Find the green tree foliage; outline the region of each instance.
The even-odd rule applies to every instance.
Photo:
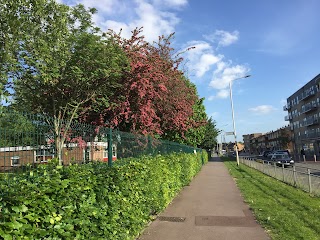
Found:
[[[200,145],[201,148],[209,150],[209,149],[213,149],[217,144],[217,137],[219,133],[219,131],[216,127],[216,124],[214,120],[213,121],[211,117],[207,120],[207,124],[205,126],[205,133],[204,138],[201,144]]]
[[[127,67],[127,60],[121,48],[109,37],[104,36],[92,25],[91,18],[96,9],[86,10],[81,4],[74,7],[69,7],[51,0],[34,1],[30,0],[22,1],[9,1],[0,5],[6,9],[0,14],[8,21],[1,27],[8,27],[0,30],[5,31],[3,48],[6,52],[1,56],[7,60],[1,66],[1,77],[12,80],[14,92],[14,104],[17,108],[39,112],[48,116],[53,120],[57,148],[59,153],[68,134],[71,122],[80,115],[88,111],[109,107],[109,98],[119,86],[118,81]]]
[[[200,146],[204,140],[206,134],[207,128],[206,130],[207,122],[207,115],[205,111],[205,107],[203,103],[204,99],[205,98],[199,98],[193,107],[193,114],[190,121],[195,121],[193,122],[197,123],[194,127],[189,129],[186,134],[185,137],[186,141],[182,143],[189,145],[198,147],[202,147]]]
[[[50,141],[52,137],[52,131],[51,127],[47,124],[44,118],[35,114],[23,113],[19,111],[16,111],[9,106],[6,106],[1,109],[0,114],[0,147],[18,147],[46,145]]]
[[[15,147],[19,146],[32,145],[36,143],[36,142],[41,139],[37,139],[36,132],[36,126],[27,117],[22,115],[21,113],[12,111],[8,111],[7,109],[3,108],[0,114],[0,147]]]

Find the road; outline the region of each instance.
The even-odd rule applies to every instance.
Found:
[[[308,169],[310,169],[310,173],[313,175],[320,176],[320,161],[316,162],[306,161],[308,162],[295,162],[295,165],[296,171],[301,173],[308,174]],[[243,157],[249,157],[254,159],[267,160],[268,160],[267,158],[263,158],[256,155],[240,155]],[[279,167],[281,167],[280,165]]]

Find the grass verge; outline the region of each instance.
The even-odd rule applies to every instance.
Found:
[[[225,157],[222,159],[228,168],[230,173],[234,178],[245,200],[249,205],[253,211],[258,221],[268,232],[272,239],[286,240],[293,239],[320,240],[320,198],[311,196],[307,193],[272,178],[256,170],[250,168],[244,165],[237,166],[236,162],[232,159]]]

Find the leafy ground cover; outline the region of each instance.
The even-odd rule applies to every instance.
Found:
[[[234,178],[245,200],[249,205],[253,211],[258,221],[269,233],[272,238],[282,240],[297,239],[320,240],[320,199],[293,187],[272,178],[256,170],[250,168],[244,165],[237,166],[235,161],[224,156],[223,160],[229,171]]]
[[[207,154],[203,151],[203,155],[197,154],[176,153],[163,156],[144,156],[134,159],[127,159],[112,167],[108,167],[108,164],[99,162],[79,165],[71,165],[67,167],[49,164],[40,166],[36,169],[12,176],[2,175],[0,179],[0,239],[10,240],[17,239],[107,239],[131,240],[135,238],[152,218],[154,214],[158,213],[167,206],[180,190],[184,186],[188,184],[201,168],[202,164],[207,161]]]

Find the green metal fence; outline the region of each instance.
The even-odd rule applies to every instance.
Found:
[[[0,172],[13,172],[36,167],[40,164],[47,164],[50,159],[60,158],[63,165],[67,165],[71,163],[84,163],[96,161],[108,162],[110,166],[115,163],[124,158],[137,157],[144,155],[168,154],[174,152],[185,152],[190,153],[202,150],[196,148],[167,141],[163,141],[147,136],[133,134],[73,121],[68,128],[68,122],[60,122],[58,130],[55,119],[41,115],[29,114],[11,111],[2,111],[0,114]]]

